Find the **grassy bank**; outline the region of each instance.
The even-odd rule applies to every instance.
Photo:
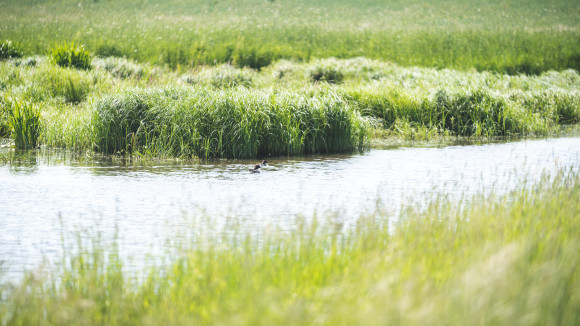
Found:
[[[202,64],[228,63],[255,68],[265,67],[282,58],[307,61],[313,58],[341,57],[347,58],[360,56],[394,62],[404,66],[425,66],[445,68],[488,70],[512,74],[516,73],[537,74],[550,70],[580,69],[580,51],[576,45],[580,43],[579,4],[572,0],[543,1],[533,0],[512,2],[500,1],[435,1],[431,0],[397,1],[306,1],[302,0],[280,1],[249,0],[241,1],[226,0],[118,1],[69,0],[59,1],[21,1],[11,0],[0,3],[3,18],[0,24],[0,39],[9,39],[21,43],[28,54],[44,54],[57,43],[75,41],[86,44],[89,50],[99,55],[125,57],[154,64],[167,65],[175,69]]]
[[[462,210],[455,202],[435,201],[425,210],[405,209],[395,227],[381,210],[362,218],[353,229],[341,230],[340,225],[313,222],[298,223],[293,231],[247,235],[243,232],[229,229],[212,241],[195,236],[188,241],[179,238],[179,255],[171,258],[167,265],[148,268],[134,275],[123,272],[123,264],[114,247],[92,241],[77,255],[69,253],[60,269],[60,277],[44,278],[39,274],[31,275],[12,288],[3,288],[0,309],[0,323],[4,325],[47,324],[72,325],[152,325],[227,324],[242,325],[301,324],[340,325],[537,325],[572,325],[580,323],[580,258],[578,251],[580,232],[580,180],[575,172],[562,171],[551,181],[548,177],[534,187],[520,190],[506,196],[473,197]]]
[[[94,58],[90,69],[77,69],[58,66],[46,57],[25,57],[0,62],[0,134],[16,141],[17,129],[38,131],[38,145],[111,153],[174,157],[225,157],[242,158],[263,156],[355,151],[368,147],[369,127],[375,137],[403,138],[409,140],[428,140],[439,136],[481,138],[546,135],[567,124],[577,124],[580,120],[580,75],[574,70],[544,73],[537,76],[509,75],[475,71],[463,72],[454,70],[397,66],[392,63],[363,58],[314,60],[309,63],[279,61],[259,71],[227,65],[197,67],[182,73],[115,57]],[[16,106],[12,104],[31,106],[38,115],[36,126],[10,126]]]

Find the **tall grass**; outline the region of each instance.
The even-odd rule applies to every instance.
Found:
[[[11,138],[13,139],[17,148],[22,149],[32,149],[37,147],[41,133],[41,119],[40,110],[31,103],[15,99],[6,98],[5,102],[9,107],[8,112],[7,123],[10,129]]]
[[[580,43],[580,26],[578,22],[578,3],[572,0],[504,2],[500,0],[467,2],[458,0],[444,1],[422,0],[406,1],[309,1],[299,0],[277,1],[250,0],[241,2],[232,0],[215,1],[195,0],[150,1],[139,3],[132,1],[21,1],[3,1],[0,8],[5,14],[0,22],[0,37],[20,41],[30,52],[38,54],[46,53],[54,43],[73,40],[84,43],[96,55],[125,57],[154,64],[165,65],[178,70],[188,66],[230,63],[239,67],[263,68],[282,58],[307,61],[313,58],[339,57],[344,58],[363,56],[370,58],[392,61],[405,66],[426,66],[444,68],[489,70],[512,74],[537,74],[549,70],[580,69],[580,53],[576,44]]]
[[[296,155],[312,153],[347,152],[365,148],[368,143],[368,123],[344,101],[330,93],[312,97],[299,93],[249,90],[244,88],[224,90],[212,90],[201,88],[182,88],[143,89],[132,89],[99,100],[95,105],[95,111],[92,123],[95,131],[96,150],[106,153],[131,153],[135,152],[154,155],[245,158],[273,155]]]
[[[110,57],[106,57],[104,58],[97,58],[92,61],[92,66],[97,69],[101,69],[107,71],[114,77],[124,79],[132,78],[139,80],[152,78],[156,73],[155,69],[145,64],[138,64],[135,62],[124,58]]]
[[[362,216],[354,228],[342,229],[328,221],[299,222],[291,232],[250,232],[228,229],[214,239],[177,237],[178,253],[167,258],[166,265],[145,268],[136,274],[123,271],[124,260],[119,257],[117,249],[94,240],[82,241],[78,253],[66,253],[58,277],[43,278],[41,274],[31,274],[13,287],[4,291],[0,307],[0,322],[4,325],[42,324],[77,325],[117,324],[132,325],[162,324],[167,325],[270,325],[274,324],[323,325],[575,325],[580,322],[580,256],[578,252],[580,233],[579,179],[577,173],[565,171],[551,179],[546,177],[539,185],[517,191],[507,196],[475,196],[466,207],[440,200],[431,203],[426,210],[408,207],[395,225],[380,209],[370,216]]]
[[[222,66],[210,67],[206,67],[199,69],[194,75],[187,75],[183,78],[186,83],[197,85],[202,85],[220,88],[225,88],[238,86],[251,87],[258,73],[250,69],[236,69],[230,65],[220,65]]]
[[[359,109],[369,115],[380,118],[386,128],[390,128],[400,121],[406,121],[419,126],[425,126],[444,131],[450,131],[453,135],[478,137],[507,136],[521,134],[545,134],[559,122],[558,117],[554,116],[550,108],[536,107],[522,101],[517,103],[493,92],[481,90],[459,92],[454,94],[450,94],[442,90],[430,96],[419,96],[405,91],[401,88],[383,89],[355,89],[348,90],[347,94]],[[576,97],[576,102],[570,109],[576,117],[580,103]]]
[[[109,153],[144,154],[151,156],[250,157],[265,155],[288,155],[358,150],[366,146],[370,125],[377,129],[373,136],[404,137],[411,140],[427,140],[438,136],[497,137],[549,134],[564,124],[574,124],[580,122],[580,75],[574,70],[544,73],[538,76],[513,76],[484,72],[426,68],[406,68],[391,63],[364,58],[315,60],[309,63],[281,61],[259,71],[229,65],[197,68],[182,74],[125,59],[113,58],[97,58],[91,71],[59,67],[43,57],[33,57],[0,62],[0,91],[43,107],[44,141],[48,145]],[[8,134],[8,106],[0,103],[0,133]],[[358,126],[361,115],[372,119]]]
[[[52,58],[56,64],[62,67],[69,67],[79,69],[90,69],[91,65],[91,56],[89,52],[83,47],[85,45],[75,46],[74,41],[69,44],[65,43],[58,45],[52,49]]]
[[[53,148],[66,148],[77,152],[81,152],[91,151],[93,147],[93,127],[91,124],[91,116],[93,111],[89,105],[81,105],[83,106],[73,108],[67,107],[54,107],[44,108],[42,119],[43,129],[43,144]]]
[[[21,46],[9,40],[6,40],[1,43],[0,44],[0,60],[4,60],[14,58],[18,58],[22,56],[22,51]]]

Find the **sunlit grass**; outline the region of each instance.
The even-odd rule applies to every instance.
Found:
[[[556,175],[544,178],[538,185],[526,187],[504,196],[487,195],[469,198],[466,205],[439,199],[421,209],[412,207],[403,209],[395,224],[382,210],[360,217],[356,225],[347,229],[323,217],[305,222],[298,221],[293,231],[247,232],[233,228],[209,239],[195,230],[181,230],[192,237],[175,237],[178,249],[162,264],[133,273],[125,271],[116,246],[103,243],[98,237],[79,243],[79,253],[68,252],[56,277],[45,278],[40,274],[31,274],[10,288],[4,288],[0,308],[0,322],[5,325],[41,324],[78,325],[114,324],[133,325],[163,324],[168,325],[204,324],[253,325],[291,324],[304,325],[489,325],[576,325],[580,320],[580,257],[578,250],[580,235],[580,179],[575,171],[561,171]]]
[[[41,145],[107,153],[144,155],[148,157],[247,157],[354,151],[368,148],[368,136],[420,140],[455,137],[489,139],[498,137],[541,136],[550,134],[567,124],[577,124],[580,120],[580,75],[574,70],[552,71],[535,76],[515,76],[484,72],[412,67],[406,68],[387,62],[363,58],[315,60],[309,63],[280,61],[259,71],[230,65],[201,67],[180,73],[130,60],[111,57],[95,59],[91,71],[59,67],[45,57],[27,57],[0,62],[0,94],[37,105],[42,111]],[[8,105],[0,99],[0,133],[8,136]]]
[[[2,1],[0,9],[4,14],[0,26],[0,38],[21,42],[29,54],[44,54],[57,43],[75,40],[97,55],[125,57],[178,69],[201,64],[209,65],[227,63],[242,67],[262,68],[279,59],[306,60],[331,57],[349,58],[361,56],[390,61],[406,66],[424,66],[444,68],[488,70],[512,74],[537,74],[549,70],[580,69],[578,44],[580,40],[579,8],[576,0],[542,1],[538,0],[512,1],[435,1],[431,0],[393,1],[366,0],[362,1],[313,1],[295,0],[275,1],[253,0],[239,1],[183,0],[134,2],[126,0],[116,1],[21,1]]]
[[[241,158],[318,153],[350,152],[365,149],[368,145],[369,126],[366,120],[343,100],[331,93],[315,96],[294,92],[276,92],[238,88],[222,91],[196,87],[192,88],[179,87],[146,90],[138,89],[129,89],[119,94],[103,98],[95,103],[95,111],[91,122],[94,132],[96,150],[105,153],[130,153],[134,152],[156,156],[184,156]]]
[[[9,128],[11,136],[15,143],[15,146],[20,149],[32,149],[36,148],[39,142],[41,126],[41,117],[40,110],[32,103],[7,97],[3,103],[8,107],[7,120],[7,124]]]

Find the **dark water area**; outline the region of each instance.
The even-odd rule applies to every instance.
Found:
[[[37,267],[44,260],[54,263],[62,252],[63,244],[74,243],[76,235],[100,233],[106,238],[117,237],[121,253],[133,257],[163,253],[172,237],[186,229],[193,232],[207,232],[211,229],[226,229],[234,220],[237,230],[250,231],[273,227],[281,230],[294,228],[298,216],[308,219],[315,215],[323,218],[331,215],[348,225],[363,214],[375,212],[378,206],[396,217],[401,206],[425,202],[442,196],[452,201],[491,191],[502,194],[521,186],[524,182],[531,185],[540,180],[543,174],[562,169],[578,171],[580,167],[580,136],[492,144],[427,148],[375,149],[363,154],[345,155],[326,155],[292,158],[268,158],[270,165],[255,175],[248,172],[254,161],[215,161],[199,163],[161,162],[132,162],[107,158],[80,158],[65,152],[53,151],[18,152],[12,149],[0,149],[0,260],[1,278],[10,278]]]

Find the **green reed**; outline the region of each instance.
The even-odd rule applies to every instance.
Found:
[[[51,50],[52,58],[56,64],[62,67],[69,67],[79,69],[91,69],[91,54],[83,47],[85,45],[75,46],[74,41],[69,44],[65,42],[62,44],[56,46]]]
[[[41,133],[41,116],[40,111],[36,106],[31,103],[15,99],[6,98],[5,102],[9,107],[8,112],[7,123],[10,130],[11,138],[14,140],[16,148],[23,149],[33,149],[38,146]]]
[[[444,91],[440,91],[431,96],[418,96],[409,93],[400,88],[391,89],[376,89],[369,91],[354,89],[347,92],[359,109],[369,115],[380,118],[386,128],[390,128],[400,119],[416,124],[451,132],[456,135],[481,137],[504,136],[519,134],[534,133],[544,134],[548,132],[547,124],[555,124],[559,121],[552,121],[550,114],[539,114],[535,116],[532,107],[518,106],[502,97],[488,91],[479,90],[449,94]],[[534,117],[539,118],[534,121]]]
[[[548,72],[536,76],[510,75],[482,72],[398,66],[392,63],[363,58],[314,60],[308,63],[281,61],[259,71],[231,66],[199,67],[181,74],[166,69],[119,58],[100,58],[95,60],[93,70],[81,70],[58,67],[42,56],[0,62],[0,92],[42,106],[44,131],[43,142],[48,145],[109,153],[141,154],[151,156],[250,157],[264,155],[288,155],[359,150],[367,145],[371,124],[374,137],[402,137],[412,140],[426,140],[442,136],[485,138],[550,134],[564,124],[577,124],[580,120],[580,76],[576,71]],[[6,105],[1,105],[0,131],[6,135],[8,130]],[[314,78],[321,71],[325,77]]]
[[[346,152],[364,149],[368,144],[368,125],[360,115],[343,101],[332,94],[323,94],[313,97],[293,92],[258,91],[241,88],[222,90],[213,90],[197,87],[196,88],[130,89],[115,95],[106,97],[96,102],[93,120],[96,150],[106,153],[137,153],[154,155],[245,158],[273,155],[297,155],[313,153]]]

